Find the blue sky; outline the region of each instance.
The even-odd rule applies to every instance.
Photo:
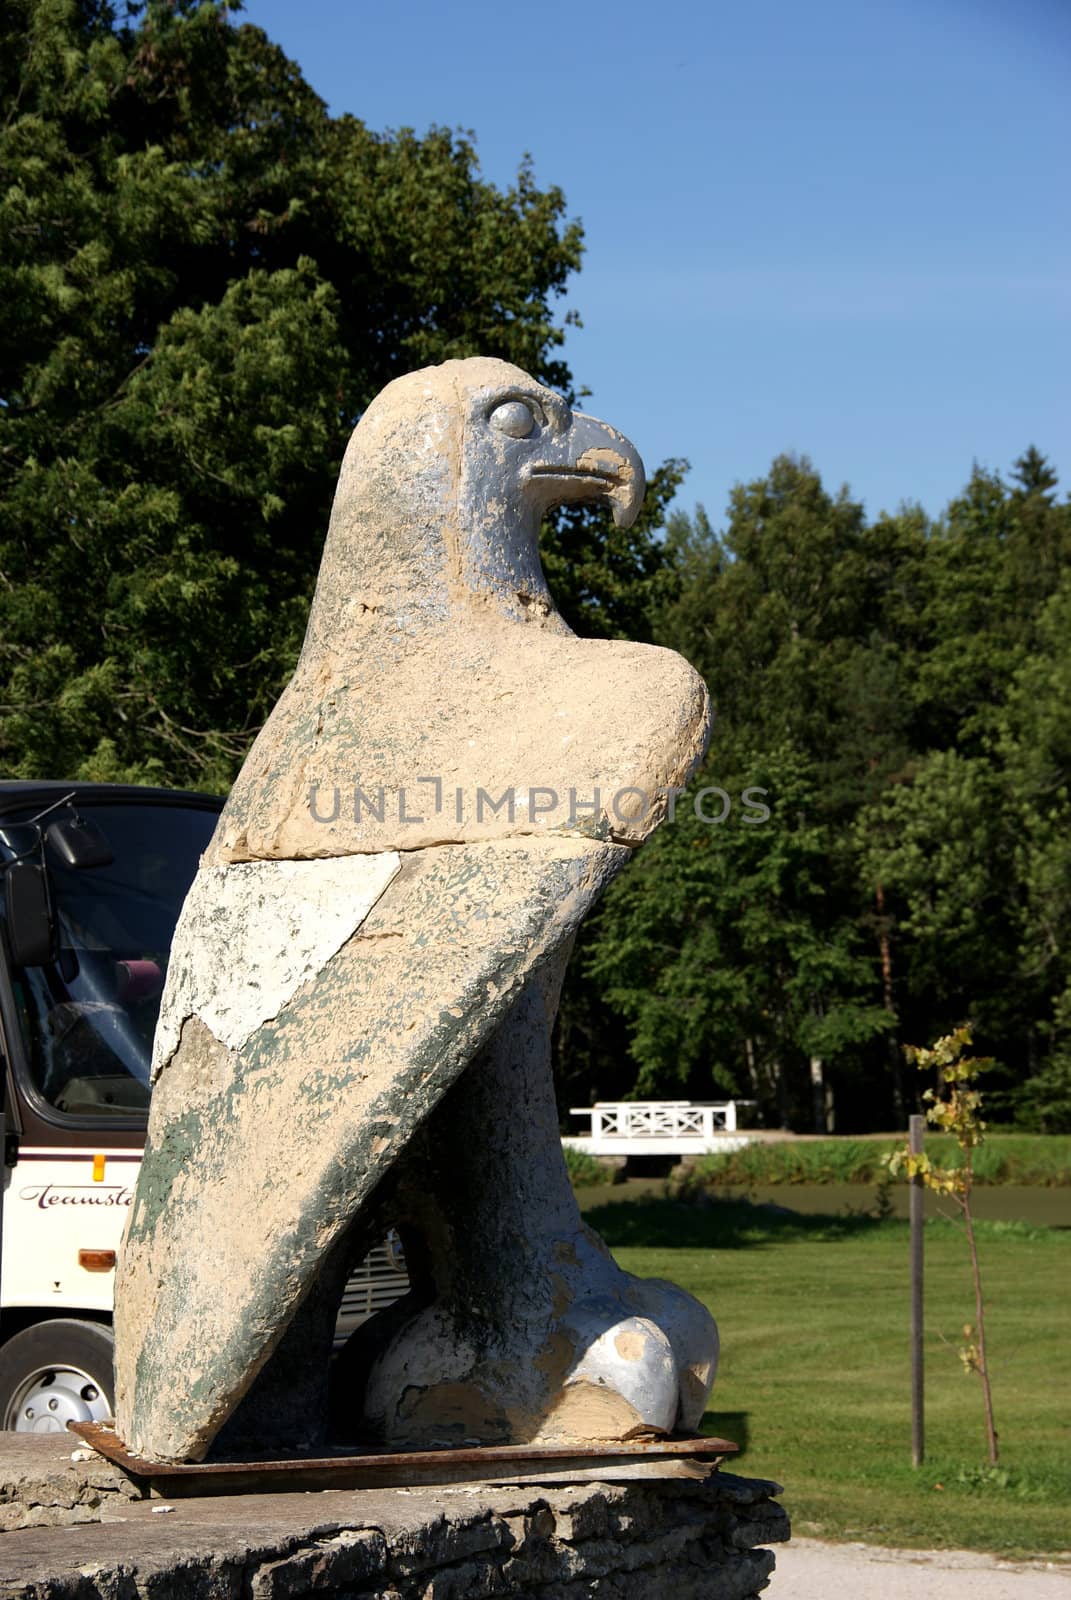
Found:
[[[833,491],[846,481],[871,515],[914,499],[935,515],[966,482],[974,459],[1003,473],[1031,442],[1048,455],[1071,492],[1071,247],[1071,6],[1063,0],[669,0],[656,4],[432,0],[247,0],[244,16],[280,43],[335,112],[350,111],[376,129],[441,125],[473,130],[485,177],[505,187],[528,151],[540,185],[558,184],[586,232],[586,261],[559,307],[577,309],[584,327],[569,332],[565,353],[590,409],[630,434],[650,468],[672,454],[692,462],[678,505],[701,503],[721,526],[731,484],[761,475],[779,450],[808,453]]]

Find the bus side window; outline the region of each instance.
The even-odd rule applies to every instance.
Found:
[[[14,974],[18,1008],[34,1089],[52,1108],[66,1115],[117,1118],[142,1117],[149,1102],[151,1048],[177,915],[216,819],[213,811],[157,805],[87,806],[113,846],[112,861],[76,868],[47,853],[58,940],[58,959],[47,965],[25,968]]]

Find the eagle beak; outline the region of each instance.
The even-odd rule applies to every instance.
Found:
[[[529,481],[539,485],[543,509],[567,502],[601,499],[609,499],[615,524],[626,529],[633,523],[642,503],[646,486],[643,464],[636,449],[626,437],[596,418],[574,411],[571,425],[561,436],[555,447],[529,469]]]

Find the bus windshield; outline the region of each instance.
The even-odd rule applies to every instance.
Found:
[[[153,803],[94,803],[79,800],[78,811],[101,828],[115,856],[111,864],[86,868],[69,867],[48,844],[45,849],[59,946],[57,960],[49,965],[14,970],[14,991],[33,1088],[54,1109],[72,1117],[142,1118],[149,1103],[151,1049],[173,932],[184,899],[218,818],[214,809]]]

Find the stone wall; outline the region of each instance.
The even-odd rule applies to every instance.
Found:
[[[773,1498],[778,1485],[719,1472],[704,1481],[651,1480],[622,1485],[591,1484],[547,1487],[457,1486],[433,1489],[270,1493],[168,1501],[140,1497],[91,1463],[76,1468],[85,1476],[84,1497],[71,1499],[71,1483],[52,1484],[38,1471],[29,1499],[37,1498],[37,1522],[0,1536],[0,1597],[4,1600],[362,1600],[473,1600],[514,1595],[529,1600],[751,1600],[765,1588],[775,1558],[766,1545],[788,1538],[787,1516]],[[10,1472],[0,1472],[12,1508]]]
[[[0,1535],[33,1528],[62,1528],[101,1522],[110,1512],[120,1516],[129,1503],[144,1498],[144,1491],[122,1471],[94,1451],[80,1448],[76,1437],[69,1434],[25,1434],[0,1432]],[[4,1570],[2,1551],[9,1546],[0,1538],[0,1576]]]

